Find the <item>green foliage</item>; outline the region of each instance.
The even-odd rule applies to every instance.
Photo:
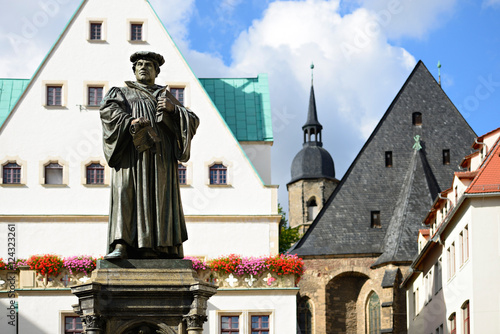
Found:
[[[280,228],[279,243],[279,252],[284,253],[296,242],[300,239],[298,228],[293,228],[289,227],[287,223],[286,214],[280,204],[278,204],[278,213],[281,214]]]

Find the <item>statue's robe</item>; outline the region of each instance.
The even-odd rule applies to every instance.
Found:
[[[157,114],[157,100],[164,87],[155,85],[147,86],[134,82],[126,82],[127,87],[114,87],[109,91],[101,104],[100,112],[103,129],[104,154],[109,166],[113,168],[112,172],[108,243],[111,251],[117,243],[124,243],[132,250],[150,250],[164,255],[182,257],[182,243],[188,239],[181,201],[178,176],[178,161],[184,162],[189,159],[191,140],[200,121],[194,113],[180,105],[176,105],[173,113]],[[153,148],[140,153],[135,148],[130,130],[132,120],[140,117],[148,119],[160,140]]]

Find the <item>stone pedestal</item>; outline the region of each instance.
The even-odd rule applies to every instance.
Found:
[[[216,293],[217,287],[198,279],[190,261],[165,259],[152,260],[144,259],[136,260],[104,260],[98,261],[97,268],[93,271],[91,279],[88,283],[72,287],[72,291],[79,299],[79,303],[73,306],[76,313],[80,315],[85,325],[85,334],[202,334],[202,324],[207,320],[206,314],[207,300]]]

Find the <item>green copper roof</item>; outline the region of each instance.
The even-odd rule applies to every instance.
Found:
[[[2,126],[4,122],[10,113],[11,110],[14,106],[30,81],[29,79],[0,79],[0,126]]]
[[[273,141],[270,100],[267,74],[261,74],[256,78],[209,78],[199,79],[201,83],[230,128],[238,141]]]
[[[239,141],[273,141],[270,103],[268,82],[266,74],[261,74],[256,78],[221,78],[199,79],[202,84],[228,125],[238,140]],[[30,79],[0,79],[0,127],[4,122],[29,83]]]

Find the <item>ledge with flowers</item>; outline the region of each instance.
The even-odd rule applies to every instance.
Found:
[[[286,254],[264,257],[243,257],[232,254],[205,261],[192,257],[184,258],[192,261],[193,268],[201,280],[218,285],[219,288],[236,289],[269,288],[291,288],[297,285],[304,271],[304,265],[303,260],[295,255]],[[96,267],[96,263],[100,258],[88,256],[73,256],[64,258],[53,254],[33,255],[28,259],[19,259],[14,263],[7,263],[0,257],[0,290],[7,290],[8,280],[8,275],[16,275],[16,289],[64,289],[90,280],[91,273]]]
[[[269,288],[291,288],[297,286],[304,271],[304,264],[303,260],[295,255],[283,254],[266,257],[242,257],[238,255],[231,254],[231,255],[205,261],[195,258],[187,257],[193,262],[193,267],[197,272],[200,279],[217,284],[219,288],[236,289]]]

